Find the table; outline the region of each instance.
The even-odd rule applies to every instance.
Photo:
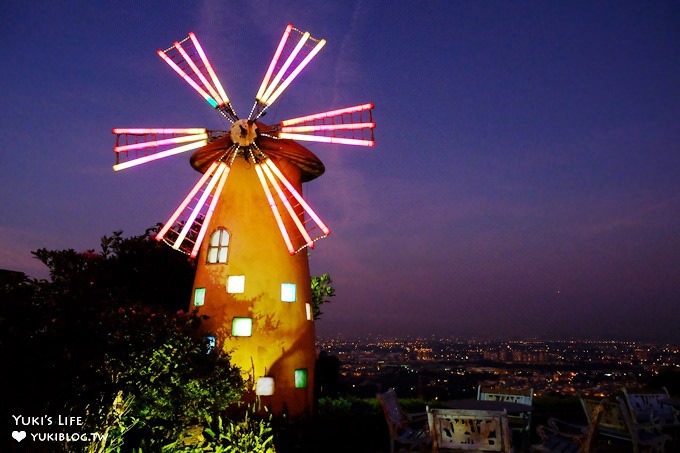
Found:
[[[445,402],[444,406],[451,409],[472,410],[505,411],[509,414],[531,413],[533,406],[519,403],[504,401],[482,400],[469,400],[453,400]]]

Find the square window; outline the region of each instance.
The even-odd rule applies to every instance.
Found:
[[[245,336],[247,337],[252,335],[252,318],[234,317],[232,323],[232,336]]]
[[[306,316],[307,320],[311,321],[313,319],[312,312],[312,308],[310,303],[306,303],[305,305],[306,311]]]
[[[232,275],[227,277],[227,293],[236,294],[244,293],[245,281],[245,275]]]
[[[270,396],[274,394],[275,387],[274,378],[272,377],[261,377],[257,380],[256,387],[256,395],[263,396]]]
[[[194,297],[194,306],[197,307],[204,305],[205,297],[205,288],[195,288]]]
[[[307,386],[307,369],[296,369],[294,373],[295,388],[306,388]]]
[[[296,302],[296,285],[293,283],[281,283],[281,300],[284,302]]]

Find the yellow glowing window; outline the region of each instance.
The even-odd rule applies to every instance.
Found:
[[[195,288],[194,297],[194,306],[197,307],[204,305],[205,297],[205,288]]]
[[[225,229],[220,228],[214,231],[211,236],[208,248],[207,259],[207,263],[226,263],[228,256],[228,249],[230,237],[229,232]]]
[[[240,336],[247,337],[252,335],[252,318],[234,317],[232,323],[232,336]]]
[[[245,285],[245,275],[231,275],[227,277],[227,293],[234,294],[239,294],[244,293]]]
[[[307,370],[306,368],[304,369],[296,369],[294,373],[295,388],[306,388],[307,386]]]
[[[281,300],[284,302],[296,302],[296,285],[293,283],[281,283]]]
[[[310,321],[313,319],[312,316],[312,307],[310,303],[306,303],[305,305],[306,311],[306,319]]]

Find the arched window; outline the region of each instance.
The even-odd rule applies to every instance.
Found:
[[[228,256],[228,250],[230,235],[226,229],[218,228],[212,233],[208,247],[207,260],[208,263],[226,263]]]

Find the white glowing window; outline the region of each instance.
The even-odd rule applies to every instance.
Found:
[[[241,336],[248,337],[252,335],[252,318],[234,317],[232,323],[232,336]]]
[[[274,394],[275,386],[274,377],[261,377],[257,380],[256,387],[256,395],[263,396],[270,396]]]
[[[230,237],[229,232],[226,230],[221,228],[214,231],[211,236],[208,248],[207,259],[207,263],[226,263],[228,256],[228,249]]]
[[[296,285],[293,283],[281,283],[281,300],[284,302],[296,302]]]
[[[205,299],[205,288],[195,288],[194,297],[194,306],[197,307],[204,305]]]
[[[234,294],[239,294],[244,293],[245,285],[245,275],[231,275],[227,277],[227,293]]]
[[[307,320],[311,321],[313,319],[312,314],[312,307],[310,303],[306,303],[305,305],[306,311],[306,316]]]

